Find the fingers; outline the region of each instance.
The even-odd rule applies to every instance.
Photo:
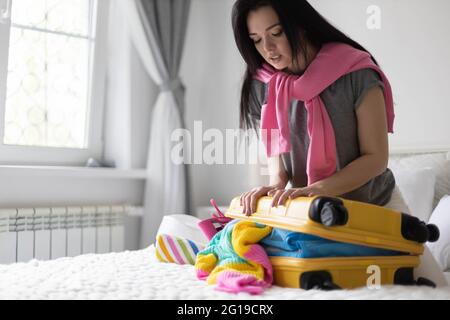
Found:
[[[267,195],[272,197],[272,201],[271,206],[277,206],[285,204],[286,200],[295,198],[300,196],[304,196],[308,195],[306,188],[298,188],[285,190],[271,187],[259,187],[253,189],[250,191],[242,194],[240,198],[240,205],[243,206],[243,212],[246,216],[250,216],[252,213],[256,212],[257,203],[259,198],[263,196]]]
[[[253,193],[253,191],[249,191],[251,192],[248,192],[244,199],[244,208],[243,213],[247,216],[251,215],[250,214],[249,212],[250,210],[250,206],[251,196]]]
[[[285,202],[288,198],[295,190],[296,189],[287,189],[289,190],[285,190],[279,197],[277,204],[278,206],[280,205],[284,205]]]
[[[289,198],[292,199],[302,196],[309,196],[308,191],[302,188],[298,189],[297,188],[294,192],[289,195]]]
[[[293,199],[297,197],[303,196],[307,196],[309,195],[309,191],[305,188],[293,188],[295,189],[281,190],[277,190],[273,196],[272,204],[271,205],[273,206],[284,205],[287,199]]]
[[[246,192],[244,192],[240,197],[240,206],[243,206],[244,199],[246,194],[248,193]]]
[[[286,200],[295,198],[303,196],[312,196],[312,191],[307,188],[281,189],[270,187],[258,187],[244,193],[240,197],[240,205],[243,206],[243,212],[246,216],[250,216],[252,213],[256,212],[257,203],[259,198],[263,196],[267,195],[272,197],[272,201],[271,206],[277,206],[285,204]]]
[[[271,205],[272,207],[278,204],[278,201],[280,197],[285,191],[284,189],[279,189],[281,190],[274,190],[274,192]]]
[[[251,193],[253,191],[250,191],[243,193],[240,198],[240,204],[243,208],[243,213],[246,214],[248,204],[247,206],[247,202],[248,203],[247,199]]]
[[[258,188],[252,189],[252,190],[241,195],[241,204],[244,208],[243,209],[243,213],[248,216],[255,212],[258,199],[263,196],[267,194],[268,190],[271,188],[267,187],[260,187]]]
[[[262,196],[266,196],[271,189],[271,187],[261,187],[251,195],[250,200],[250,210],[249,215],[255,212],[256,212],[257,203],[258,199],[262,197]]]
[[[247,192],[244,192],[240,197],[240,206],[244,206],[244,208],[246,204],[245,200],[248,195],[253,192],[257,190],[259,188],[255,188]]]
[[[250,214],[251,198],[254,192],[256,191],[249,191],[251,192],[247,192],[244,198],[244,206],[243,213],[247,216],[251,215]]]
[[[256,191],[258,192],[254,192],[250,197],[250,204],[247,213],[247,215],[250,215],[256,211],[256,206],[258,199],[264,194],[260,191]]]
[[[250,201],[250,197],[253,191],[248,191],[250,192],[246,192],[243,199],[243,212],[246,216],[247,214]]]

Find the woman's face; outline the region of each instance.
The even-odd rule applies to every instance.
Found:
[[[257,50],[264,59],[268,63],[278,70],[284,70],[296,73],[303,71],[306,65],[302,54],[300,54],[297,60],[298,66],[294,66],[292,56],[291,49],[287,38],[283,30],[276,12],[269,6],[265,6],[250,12],[247,18],[247,24],[249,35]]]

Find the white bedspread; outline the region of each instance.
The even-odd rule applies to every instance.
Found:
[[[27,263],[21,263],[9,265],[0,265],[0,299],[7,299],[228,299],[386,299],[450,299],[450,287],[434,289],[427,287],[393,286],[386,286],[379,289],[372,289],[364,288],[353,290],[322,291],[281,288],[275,286],[265,291],[263,295],[253,296],[246,294],[229,294],[217,291],[202,281],[196,279],[193,266],[159,263],[154,256],[154,248],[152,246],[144,250],[104,254],[92,254],[69,258],[62,258],[51,261],[41,261],[33,260]]]

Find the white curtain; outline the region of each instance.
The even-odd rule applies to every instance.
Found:
[[[127,21],[132,41],[138,52],[148,74],[160,88],[160,93],[153,108],[150,129],[146,187],[144,198],[144,213],[141,230],[140,248],[145,247],[154,242],[157,230],[164,215],[173,214],[187,213],[189,205],[189,198],[186,165],[182,164],[174,164],[171,160],[171,150],[173,143],[170,139],[173,131],[184,127],[182,117],[184,94],[184,88],[178,77],[178,72],[190,0],[140,0],[126,1],[120,0],[120,4]],[[163,30],[165,24],[170,23],[170,30]],[[171,48],[164,47],[164,44],[171,44]],[[182,15],[181,19],[176,15]]]

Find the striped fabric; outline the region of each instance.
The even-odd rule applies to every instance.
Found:
[[[189,264],[194,265],[195,263],[197,253],[205,247],[191,240],[165,234],[160,234],[157,236],[156,247],[156,255],[159,261],[163,262],[181,264]]]

